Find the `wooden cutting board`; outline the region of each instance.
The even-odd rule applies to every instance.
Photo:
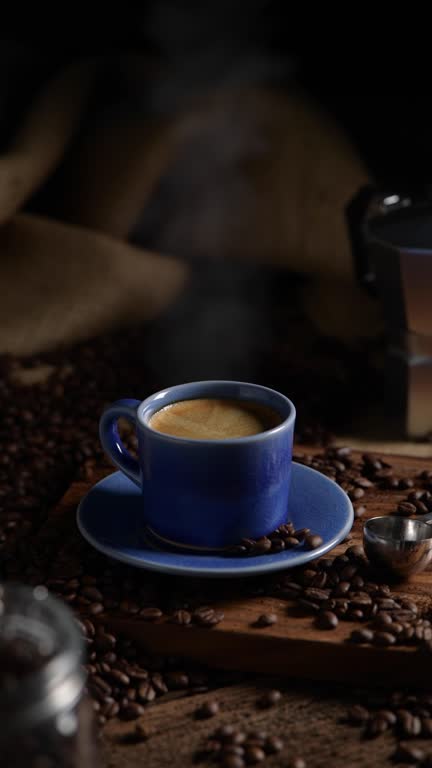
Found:
[[[225,618],[219,625],[211,629],[192,626],[185,627],[173,625],[164,618],[155,623],[146,622],[141,619],[124,615],[117,611],[102,614],[96,619],[106,626],[124,634],[152,652],[187,657],[207,663],[211,666],[229,669],[244,669],[253,673],[282,675],[298,678],[364,683],[388,684],[402,686],[406,683],[430,685],[432,678],[432,661],[428,655],[411,647],[384,648],[360,646],[347,642],[353,628],[358,628],[358,624],[342,621],[334,631],[323,631],[315,628],[311,617],[300,614],[293,603],[272,597],[244,597],[239,579],[217,586],[214,580],[210,586],[213,598],[218,589],[222,594],[216,605],[224,611]],[[367,517],[388,513],[395,508],[397,501],[406,497],[407,491],[378,491],[371,488],[362,500],[368,509],[365,517],[355,523],[349,545],[361,542],[362,524]],[[76,508],[80,500],[90,487],[89,483],[75,482],[52,513],[45,527],[50,529],[74,526]],[[393,591],[413,597],[424,605],[432,604],[432,569],[415,576]],[[423,469],[432,469],[432,462],[410,457],[389,457],[398,477],[412,477]],[[258,629],[253,626],[258,616],[266,611],[276,613],[279,621],[271,627]],[[347,543],[338,546],[332,554],[344,553]],[[91,481],[99,479],[111,470],[103,469]],[[179,578],[172,577],[173,590],[178,588]],[[149,580],[155,577],[149,572]]]

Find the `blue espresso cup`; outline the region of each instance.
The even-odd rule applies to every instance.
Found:
[[[130,399],[118,400],[104,412],[100,421],[100,437],[103,448],[117,467],[143,490],[142,523],[167,543],[188,547],[218,549],[239,543],[242,538],[260,538],[287,521],[295,414],[295,407],[288,398],[274,390],[250,383],[214,380],[189,383],[164,389],[141,402]],[[167,405],[197,398],[212,398],[248,401],[270,408],[280,416],[281,421],[274,427],[250,436],[212,440],[183,438],[157,431],[148,424],[152,416]],[[130,455],[119,437],[117,421],[120,417],[134,422],[138,438],[138,461]]]

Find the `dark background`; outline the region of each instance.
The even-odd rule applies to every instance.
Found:
[[[19,14],[14,10],[15,24],[4,24],[3,29],[13,33],[2,45],[2,100],[8,104],[8,122],[0,125],[3,144],[14,129],[13,113],[17,118],[34,88],[51,72],[68,60],[80,55],[108,54],[117,51],[146,51],[164,66],[164,92],[149,93],[144,84],[142,97],[152,108],[172,110],[195,90],[225,83],[252,82],[276,82],[289,88],[293,81],[301,83],[344,125],[375,178],[386,187],[428,184],[432,174],[432,156],[430,146],[430,42],[427,36],[428,25],[424,16],[410,7],[398,10],[393,5],[382,14],[364,4],[348,10],[331,11],[326,4],[302,6],[301,12],[291,4],[259,0],[236,4],[223,0],[201,3],[182,0],[159,0],[132,5],[88,7],[60,7],[48,14],[39,7],[24,6]],[[15,43],[31,53],[31,67],[24,63],[20,52],[10,53]]]

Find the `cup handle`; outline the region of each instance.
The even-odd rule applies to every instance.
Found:
[[[137,408],[140,403],[140,400],[130,399],[123,399],[115,402],[106,409],[102,415],[99,424],[99,433],[102,446],[104,450],[114,464],[131,480],[141,488],[141,471],[138,461],[132,457],[122,442],[118,431],[117,422],[119,418],[124,418],[130,421],[136,426],[137,422]]]

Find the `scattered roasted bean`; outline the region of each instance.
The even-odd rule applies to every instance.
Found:
[[[277,623],[277,615],[273,613],[267,613],[260,615],[255,623],[255,626],[260,627],[268,627],[276,623]]]
[[[414,764],[418,763],[423,761],[425,757],[425,752],[417,746],[409,744],[400,743],[398,747],[394,756],[394,759],[399,762]]]
[[[318,548],[323,545],[323,541],[322,537],[316,534],[310,534],[305,537],[305,545],[309,550],[313,550]]]
[[[141,610],[139,614],[141,618],[147,621],[154,621],[162,617],[163,613],[159,608],[155,607],[148,607]]]
[[[337,627],[339,622],[336,614],[330,611],[324,611],[318,615],[316,623],[319,629],[328,630],[334,629]]]
[[[199,719],[207,719],[211,718],[216,715],[219,711],[219,705],[217,701],[213,700],[214,701],[209,701],[202,704],[196,711],[196,717]]]
[[[369,721],[370,715],[369,711],[364,707],[360,705],[354,705],[348,710],[347,717],[348,722],[355,724],[363,724]]]

